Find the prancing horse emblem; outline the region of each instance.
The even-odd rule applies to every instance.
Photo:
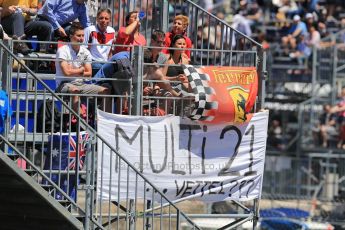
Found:
[[[234,85],[236,86],[231,86],[227,88],[228,92],[229,95],[233,102],[234,108],[234,122],[237,123],[242,123],[246,121],[246,114],[245,110],[247,99],[248,101],[249,94],[249,90],[245,89],[242,87],[238,85]]]

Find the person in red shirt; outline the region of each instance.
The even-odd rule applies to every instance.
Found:
[[[175,35],[183,35],[186,41],[186,49],[184,53],[186,54],[189,59],[190,59],[191,52],[190,48],[192,48],[192,43],[191,39],[186,36],[187,33],[186,33],[189,22],[189,20],[187,16],[181,15],[176,15],[173,22],[173,26],[171,32],[167,32],[165,36],[165,45],[166,47],[170,47],[172,39],[173,39]],[[167,49],[163,50],[164,53],[169,54],[169,50]]]
[[[139,32],[140,24],[140,20],[138,16],[138,11],[131,11],[126,17],[126,27],[120,27],[118,34],[116,38],[115,44],[120,45],[128,45],[126,46],[116,46],[113,53],[114,54],[118,53],[122,51],[130,51],[130,46],[134,45],[137,46],[145,46],[146,44],[146,40],[144,36]]]

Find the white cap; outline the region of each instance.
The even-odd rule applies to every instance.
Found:
[[[311,13],[307,13],[305,16],[306,19],[313,18],[313,14]]]
[[[299,15],[294,15],[293,20],[294,21],[300,21],[300,19],[301,19]]]

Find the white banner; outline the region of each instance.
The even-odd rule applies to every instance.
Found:
[[[153,117],[116,115],[98,111],[98,133],[115,149],[171,200],[189,197],[209,201],[233,200],[242,201],[251,200],[255,198],[260,198],[262,185],[266,145],[268,118],[268,111],[260,112],[253,115],[249,122],[238,125],[229,124],[207,125],[197,123],[180,117],[172,116]],[[99,139],[98,144],[98,163],[97,194],[99,199],[106,199],[117,200],[120,194],[120,199],[144,197],[145,183],[138,183],[138,178],[132,170],[128,170],[123,161],[119,164],[114,154]]]

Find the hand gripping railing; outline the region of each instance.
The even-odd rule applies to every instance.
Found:
[[[72,169],[51,168],[53,167],[44,168],[43,155],[41,158],[41,162],[37,163],[38,158],[33,157],[36,154],[42,154],[50,150],[50,155],[53,155],[55,150],[62,150],[62,140],[56,148],[53,142],[49,142],[49,136],[57,131],[63,132],[62,126],[64,119],[59,119],[60,126],[58,130],[54,130],[54,113],[51,118],[51,126],[49,131],[45,130],[41,133],[37,133],[35,129],[37,122],[45,123],[48,127],[48,120],[34,121],[30,121],[35,124],[33,133],[26,132],[27,126],[23,133],[19,133],[19,128],[15,126],[14,133],[6,132],[5,140],[9,142],[8,138],[12,135],[16,136],[14,144],[9,146],[8,150],[19,152],[23,149],[22,154],[19,154],[21,158],[28,162],[31,168],[40,171],[37,180],[43,179],[53,186],[55,191],[71,203],[73,207],[85,215],[84,229],[88,229],[93,226],[102,229],[106,227],[111,228],[115,227],[120,228],[124,225],[131,228],[137,224],[148,227],[158,225],[163,229],[179,228],[182,219],[193,229],[199,229],[180,209],[167,199],[165,195],[155,186],[146,179],[140,172],[106,141],[88,124],[74,111],[70,107],[66,102],[49,88],[47,84],[43,81],[32,71],[25,64],[19,64],[27,73],[32,79],[32,84],[36,86],[40,85],[44,88],[43,92],[34,87],[33,91],[27,88],[22,90],[24,91],[8,89],[10,100],[13,95],[17,97],[15,113],[18,120],[20,112],[18,108],[21,106],[20,95],[24,96],[25,108],[25,124],[29,126],[28,115],[29,104],[27,100],[33,100],[33,108],[37,107],[37,103],[40,97],[43,97],[43,103],[45,103],[47,98],[52,100],[53,105],[59,104],[62,111],[68,112],[68,128],[67,132],[71,137],[71,121],[73,117],[77,120],[76,130],[78,138],[82,129],[90,135],[91,149],[91,154],[86,155],[86,171],[80,169],[79,160],[75,160],[75,167]],[[120,198],[116,201],[110,199],[106,200],[98,200],[97,208],[93,205],[96,200],[94,193],[96,185],[95,178],[96,174],[102,176],[102,172],[96,172],[95,166],[96,162],[96,156],[92,154],[96,153],[96,138],[98,139],[98,143],[110,149],[112,158],[116,158],[119,165],[126,165],[128,174],[131,170],[136,176],[136,183],[144,183],[145,188],[152,192],[150,196],[146,196],[142,200],[126,198],[125,204]],[[85,198],[82,197],[83,194],[77,193],[76,198],[71,198],[71,193],[67,187],[67,192],[61,189],[62,184],[61,177],[73,178],[73,183],[76,188],[82,187],[85,191]],[[0,47],[8,56],[9,60],[13,59],[20,63],[19,58],[12,53],[1,41]],[[79,159],[82,154],[79,137],[76,141],[75,159]],[[79,175],[86,175],[86,183],[83,187],[79,181]],[[9,68],[6,73],[8,77],[6,81],[12,81],[10,70]],[[79,202],[85,201],[85,211],[82,212]],[[155,212],[152,207],[158,202],[159,212]],[[112,185],[120,187],[122,177],[118,176],[117,185]],[[132,193],[138,194],[138,186],[135,191],[126,191],[127,194]],[[58,180],[52,180],[52,175],[58,176]],[[162,208],[165,203],[171,204],[166,208]],[[99,161],[102,161],[102,155],[99,154]],[[8,59],[3,58],[3,61],[8,61]],[[24,138],[16,138],[21,135]],[[61,156],[59,162],[61,167]],[[164,217],[168,222],[163,221]],[[41,167],[36,167],[38,163]],[[38,110],[33,109],[34,112]]]

